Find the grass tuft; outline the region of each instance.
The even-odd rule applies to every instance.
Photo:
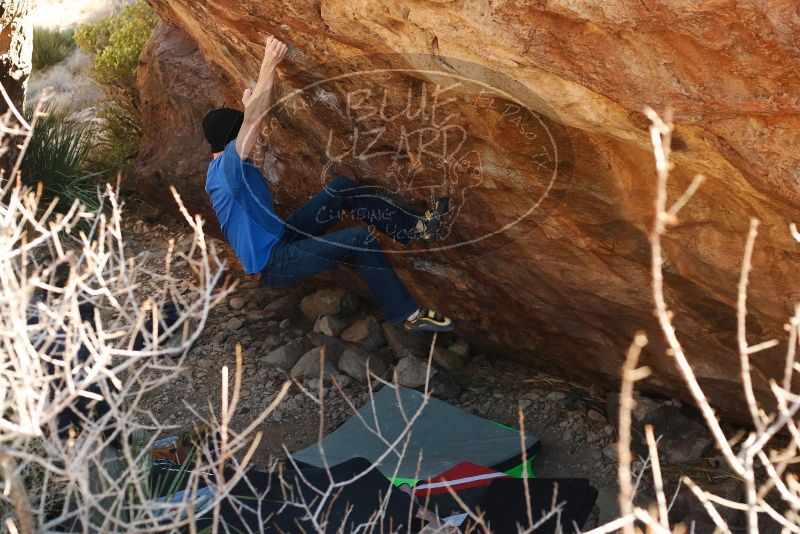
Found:
[[[35,27],[33,35],[33,41],[32,64],[34,71],[42,71],[61,63],[68,57],[75,47],[72,32],[64,31],[58,29]]]
[[[44,115],[38,118],[34,132],[22,162],[21,171],[23,183],[35,187],[38,182],[43,185],[43,196],[45,200],[59,199],[58,211],[68,209],[75,200],[79,200],[90,209],[94,210],[99,206],[94,176],[86,172],[85,165],[91,147],[95,129],[92,123],[72,119],[69,112],[49,106],[44,109]]]

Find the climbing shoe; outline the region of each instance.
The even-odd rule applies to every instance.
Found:
[[[423,229],[418,233],[416,237],[421,240],[429,243],[435,241],[438,237],[438,233],[441,221],[441,217],[448,211],[449,205],[449,197],[442,197],[437,200],[432,208],[428,210],[419,218]]]
[[[420,309],[418,314],[414,319],[404,321],[404,328],[409,331],[428,332],[444,332],[451,331],[455,328],[452,320],[432,310]]]

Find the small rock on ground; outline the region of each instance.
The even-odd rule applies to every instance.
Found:
[[[341,338],[346,341],[363,345],[369,348],[378,348],[382,346],[386,343],[380,324],[374,317],[366,317],[355,322],[342,332]]]
[[[353,347],[344,350],[339,358],[338,367],[340,371],[362,383],[367,383],[367,363],[369,368],[370,373],[379,377],[384,377],[388,371],[390,365],[389,358],[380,354],[375,354]]]
[[[240,318],[236,317],[232,317],[232,318],[228,320],[226,324],[226,328],[230,330],[236,330],[240,329],[243,325],[244,324],[242,320]]]
[[[409,351],[414,355],[421,358],[427,358],[432,338],[432,334],[428,334],[416,332],[408,332],[387,322],[383,322],[382,327],[385,338],[392,351],[398,356],[405,351]]]
[[[311,295],[306,296],[301,302],[301,309],[304,315],[310,319],[315,320],[319,317],[327,315],[336,315],[341,312],[346,313],[353,311],[358,301],[344,289],[336,288],[334,289],[322,289]]]
[[[343,319],[337,317],[335,316],[327,315],[319,318],[315,323],[313,328],[313,332],[320,333],[327,336],[338,337],[347,326],[347,322]]]
[[[418,388],[424,386],[426,381],[428,367],[427,362],[412,355],[407,355],[400,360],[396,366],[397,380],[399,385],[410,388]],[[431,375],[435,370],[431,369]]]
[[[459,338],[447,348],[457,354],[463,358],[467,358],[469,355],[469,351],[470,349],[469,344],[464,338]]]
[[[433,353],[433,361],[436,365],[449,372],[459,372],[465,370],[465,365],[464,358],[457,353],[447,349],[436,347]]]
[[[320,356],[322,351],[322,347],[315,347],[303,355],[292,368],[290,374],[293,379],[299,379],[314,378],[319,379],[322,371],[324,380],[327,384],[337,372],[330,358],[325,358],[322,367],[320,365]]]
[[[302,356],[309,351],[311,347],[309,342],[303,338],[299,338],[291,341],[285,345],[279,347],[268,354],[264,359],[264,363],[268,366],[274,367],[286,371],[291,370]]]

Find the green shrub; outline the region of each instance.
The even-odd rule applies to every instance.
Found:
[[[98,107],[98,116],[103,122],[98,145],[92,156],[105,168],[120,172],[128,170],[137,152],[141,135],[141,119],[136,74],[140,54],[159,19],[144,0],[138,0],[118,13],[81,27],[75,32],[75,42],[95,59],[90,71],[91,77],[103,87],[105,97]]]
[[[32,64],[34,71],[40,71],[56,65],[65,60],[73,50],[75,44],[72,36],[72,32],[63,31],[56,29],[36,27],[33,34]]]
[[[38,118],[34,132],[22,161],[21,170],[23,182],[33,187],[38,183],[42,183],[44,199],[49,201],[56,197],[60,199],[58,209],[62,211],[69,208],[75,200],[81,200],[89,209],[96,209],[98,205],[94,176],[86,172],[85,165],[93,141],[94,131],[92,124],[70,118],[68,112],[48,107],[44,110],[45,115]],[[28,120],[32,119],[30,110]]]

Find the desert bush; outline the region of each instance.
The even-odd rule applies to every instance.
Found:
[[[72,32],[51,28],[35,27],[33,34],[32,64],[34,71],[40,71],[56,65],[64,61],[74,49],[74,41],[72,36]]]
[[[79,200],[90,210],[98,209],[97,188],[94,176],[87,171],[85,165],[92,143],[95,130],[92,124],[72,118],[70,113],[47,104],[41,113],[31,109],[27,113],[29,122],[33,121],[33,116],[37,113],[36,126],[22,159],[21,171],[23,182],[32,187],[42,184],[44,201],[50,201],[58,197],[57,210],[63,212],[68,210],[75,200]]]
[[[150,499],[147,484],[150,444],[164,426],[148,417],[140,404],[144,393],[170,381],[179,370],[187,351],[199,335],[216,297],[228,294],[219,284],[222,268],[212,247],[205,244],[200,219],[186,219],[193,231],[188,252],[173,254],[189,264],[198,279],[188,290],[177,287],[182,281],[169,275],[154,277],[143,270],[144,257],[127,257],[122,230],[122,214],[115,192],[109,188],[101,198],[107,209],[95,212],[76,202],[62,214],[52,212],[41,191],[26,186],[24,181],[4,181],[0,207],[0,357],[0,521],[7,532],[87,531],[98,532],[151,532],[156,525],[169,532],[187,517],[178,511],[194,507],[187,499],[158,504]],[[61,176],[77,170],[86,151],[86,137],[57,111],[27,123],[19,114],[19,125],[0,123],[0,142],[40,151],[39,156],[22,160],[38,163],[39,176]],[[165,301],[174,302],[168,324],[161,316]],[[63,424],[63,415],[76,413],[69,428]],[[166,515],[157,518],[153,509],[160,509]],[[236,453],[236,445],[225,449]],[[164,261],[172,262],[173,252]]]
[[[139,57],[158,20],[146,2],[140,0],[127,6],[117,13],[81,27],[75,32],[75,40],[82,49],[93,57],[94,63],[90,70],[90,75],[104,89],[105,97],[99,106],[98,115],[102,122],[100,141],[94,156],[105,168],[123,171],[129,170],[132,161],[137,152],[142,131],[136,75]]]

